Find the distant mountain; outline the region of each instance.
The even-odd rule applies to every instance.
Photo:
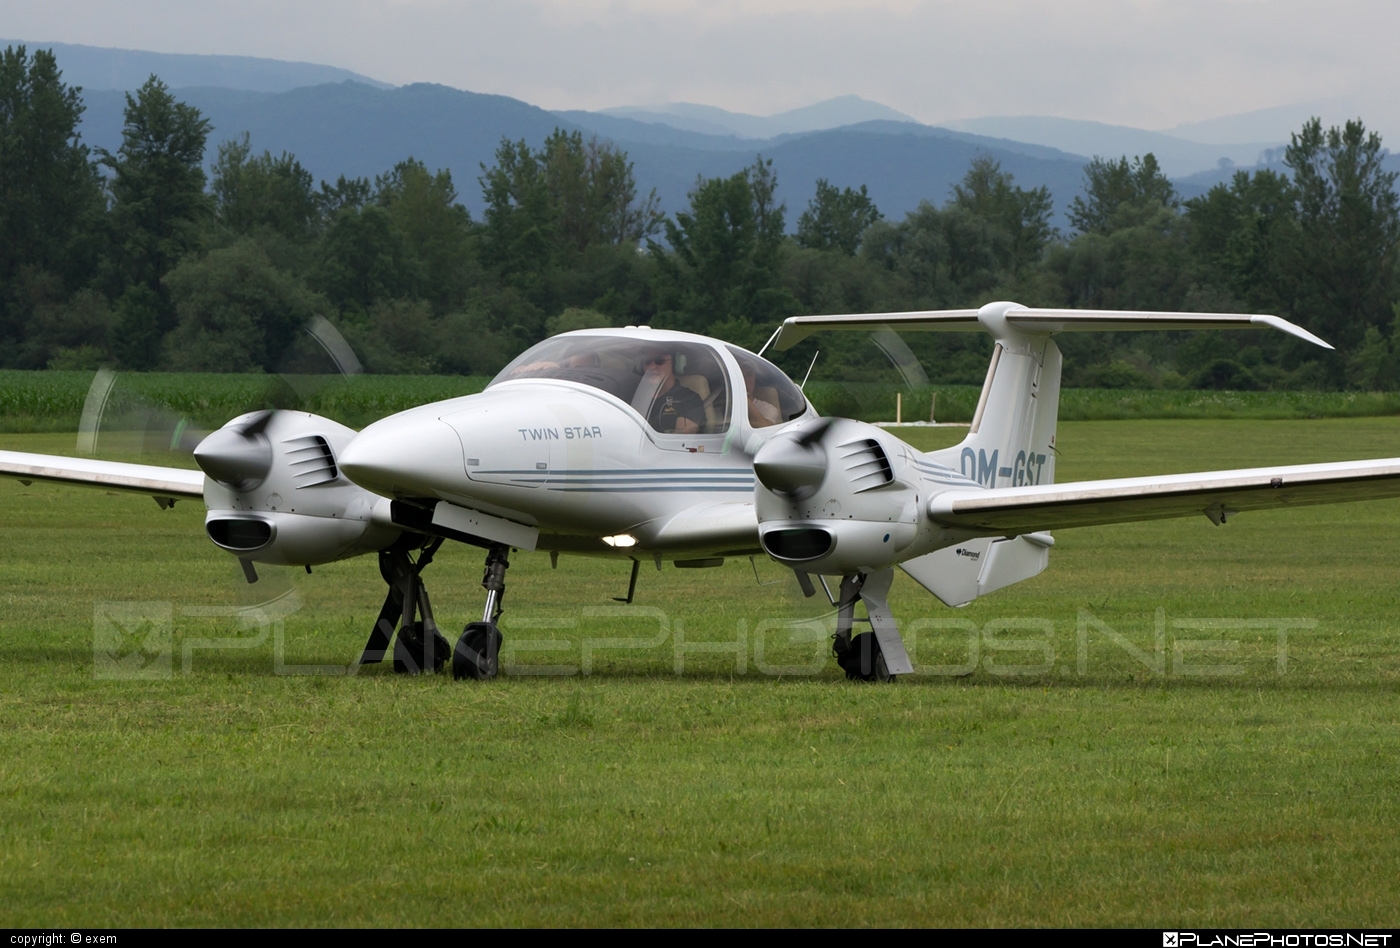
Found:
[[[710,135],[765,139],[781,135],[823,130],[877,120],[916,123],[915,119],[886,106],[854,95],[847,95],[765,117],[732,112],[720,108],[690,103],[677,103],[640,107],[621,107],[601,110],[602,115],[626,118],[645,123],[665,125],[681,130]]]
[[[712,177],[732,174],[752,163],[756,155],[772,160],[779,182],[778,198],[787,202],[790,229],[814,193],[816,180],[824,178],[836,187],[867,188],[872,199],[888,219],[899,220],[925,200],[940,206],[950,198],[952,186],[964,177],[973,158],[984,154],[992,157],[1025,188],[1047,186],[1054,197],[1056,226],[1067,227],[1062,211],[1082,187],[1082,159],[1073,156],[1039,157],[938,130],[906,123],[867,123],[759,142],[742,151],[700,150],[619,142],[628,152],[642,187],[655,187],[667,211],[682,209],[698,175]]]
[[[1226,169],[1218,169],[1176,179],[1173,183],[1184,197],[1207,193],[1214,185],[1227,184],[1233,179],[1235,173],[1241,171],[1252,173],[1267,169],[1286,176],[1291,176],[1291,170],[1282,162],[1282,152],[1277,152],[1272,162]],[[1382,159],[1381,166],[1386,171],[1400,174],[1400,154],[1388,154]]]
[[[347,82],[274,93],[212,88],[176,89],[177,97],[199,108],[213,126],[205,163],[213,162],[218,143],[249,131],[254,150],[291,151],[318,179],[333,180],[340,175],[374,177],[410,155],[435,168],[451,168],[463,203],[477,216],[484,209],[477,180],[481,164],[492,165],[502,137],[538,146],[557,126],[613,141],[630,155],[641,190],[656,189],[664,211],[684,209],[697,176],[731,175],[752,163],[757,153],[773,160],[792,226],[822,177],[840,187],[865,185],[886,216],[897,220],[925,199],[941,205],[976,154],[990,154],[1025,187],[1049,186],[1061,211],[1081,186],[1083,158],[1047,148],[896,121],[874,121],[832,130],[761,139],[703,135],[595,113],[551,113],[515,99],[423,84],[383,89]],[[82,136],[87,143],[114,151],[119,147],[125,94],[116,91],[86,92]]]
[[[748,116],[742,118],[755,120],[736,123],[743,131],[738,130],[735,122],[715,121],[692,114],[679,114],[644,108],[620,107],[612,109],[602,110],[599,114],[603,116],[624,119],[692,133],[718,137],[766,138],[766,120],[758,117]],[[751,134],[755,121],[765,126],[757,135]],[[709,111],[711,107],[695,106],[694,111]],[[714,112],[724,112],[715,108]]]
[[[956,130],[1044,145],[1080,154],[1107,158],[1136,157],[1152,152],[1166,175],[1174,178],[1207,171],[1222,164],[1255,164],[1265,149],[1277,147],[1287,141],[1287,134],[1279,138],[1230,143],[1204,143],[1163,133],[1095,122],[1038,116],[1000,116],[946,122],[945,126]]]
[[[1393,147],[1400,132],[1400,104],[1385,88],[1360,95],[1342,96],[1280,106],[1180,125],[1164,131],[1168,134],[1193,141],[1213,144],[1221,141],[1266,140],[1271,139],[1285,144],[1310,118],[1319,117],[1326,129],[1360,117],[1368,130],[1379,132]]]
[[[65,82],[89,90],[135,90],[154,73],[171,87],[211,87],[264,92],[283,92],[300,87],[353,81],[379,88],[392,88],[387,84],[351,71],[330,66],[243,56],[175,54],[47,42],[0,39],[0,47],[25,45],[30,50],[53,49]]]
[[[1081,166],[1089,160],[1086,156],[1047,146],[953,130],[946,127],[903,122],[872,121],[846,127],[846,129],[897,135],[902,134],[939,138],[971,144],[989,151],[1007,151],[1031,157],[1057,161],[1066,160],[1075,162]],[[795,136],[781,136],[780,140]]]
[[[1307,119],[1324,111],[1331,111],[1337,100],[1281,106],[1185,124],[1162,130],[1166,134],[1192,141],[1208,144],[1217,144],[1227,141],[1254,140],[1272,140],[1282,143],[1288,142],[1291,134],[1299,129]]]
[[[788,133],[765,139],[746,138],[730,134],[714,135],[679,129],[672,126],[596,112],[570,110],[551,113],[572,124],[611,140],[670,146],[709,151],[753,151],[760,150],[809,133]],[[1055,160],[1072,159],[1084,163],[1088,158],[1045,146],[973,134],[907,121],[873,120],[839,127],[875,133],[921,135],[968,142],[986,147]]]
[[[786,140],[766,154],[789,184],[789,210],[793,223],[813,192],[816,179],[825,178],[838,187],[867,185],[871,196],[886,217],[897,221],[925,199],[939,206],[951,197],[952,186],[963,179],[972,160],[982,154],[992,157],[1024,188],[1047,186],[1054,197],[1055,223],[1062,228],[1067,226],[1063,213],[1070,200],[1082,190],[1082,160],[1076,157],[1039,157],[981,142],[928,131],[886,129],[877,131],[863,125],[818,132]]]
[[[577,110],[562,110],[551,113],[569,124],[587,129],[601,137],[613,140],[688,148],[709,151],[732,151],[752,148],[755,140],[728,133],[706,133],[680,128],[667,124],[603,113]]]
[[[480,163],[492,164],[502,137],[539,144],[556,126],[574,127],[544,110],[504,96],[477,94],[426,83],[379,90],[354,81],[271,93],[211,88],[176,89],[176,97],[198,108],[213,126],[205,161],[212,164],[218,143],[249,131],[254,151],[290,152],[319,179],[334,181],[338,175],[374,177],[411,155],[433,168],[450,167],[466,205],[479,211],[481,204],[476,179]],[[84,93],[87,108],[81,128],[85,142],[115,151],[120,144],[124,95],[118,92]]]
[[[1189,189],[1201,194],[1205,193],[1217,185],[1230,183],[1237,172],[1253,173],[1266,169],[1285,175],[1289,174],[1289,170],[1279,159],[1269,162],[1263,162],[1247,166],[1237,166],[1229,168],[1219,168],[1201,172],[1174,180],[1173,184],[1177,187],[1179,192]]]

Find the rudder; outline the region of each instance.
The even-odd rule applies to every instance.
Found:
[[[1009,303],[983,307],[978,319],[997,341],[967,438],[955,447],[929,453],[930,457],[989,489],[1054,483],[1055,443],[1062,362],[1060,351],[1048,333],[1031,333],[1011,327],[1004,318],[1005,310],[1017,305]]]

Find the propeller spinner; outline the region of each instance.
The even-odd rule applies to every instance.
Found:
[[[273,460],[272,447],[264,432],[274,413],[271,409],[250,414],[245,422],[228,425],[213,432],[200,442],[192,452],[196,463],[212,479],[235,490],[246,491],[259,485],[268,476]]]
[[[803,500],[818,488],[826,476],[828,458],[820,440],[832,423],[829,419],[823,419],[814,425],[789,436],[779,436],[768,441],[758,450],[753,461],[755,476],[771,492]]]

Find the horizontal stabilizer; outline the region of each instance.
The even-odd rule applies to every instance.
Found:
[[[1048,548],[1053,545],[1053,538],[1043,533],[1009,539],[977,538],[912,559],[899,565],[907,574],[948,606],[961,606],[981,596],[1037,575],[1048,566]]]
[[[66,484],[132,492],[171,498],[203,498],[205,474],[201,471],[81,458],[0,451],[0,475],[27,481],[38,480]]]
[[[1252,314],[1113,311],[1026,308],[1014,305],[1005,310],[1004,319],[1011,327],[1026,332],[1052,334],[1064,332],[1097,331],[1180,330],[1272,328],[1327,349],[1334,348],[1307,330],[1277,316]],[[975,331],[989,327],[980,316],[991,311],[998,311],[1007,304],[990,304],[981,310],[957,310],[838,315],[797,316],[786,319],[769,343],[776,350],[786,350],[817,331],[834,329],[875,331],[882,328],[915,331]]]
[[[1205,515],[1219,525],[1237,512],[1400,497],[1400,458],[1382,459],[1089,481],[979,491],[963,490],[941,492],[929,501],[929,514],[932,520],[950,527],[969,529],[989,535],[1013,536],[1040,530]]]

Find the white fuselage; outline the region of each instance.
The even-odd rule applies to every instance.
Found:
[[[550,341],[547,346],[572,344],[584,349],[578,369],[557,363],[571,358],[540,347],[520,357],[520,368],[509,368],[484,392],[419,407],[382,419],[360,432],[341,454],[341,466],[355,483],[384,497],[414,503],[437,500],[538,529],[537,549],[604,554],[684,556],[758,551],[752,452],[766,439],[815,414],[792,382],[766,362],[758,368],[786,390],[781,397],[746,375],[740,360],[762,361],[716,341],[683,333],[638,329],[576,333]],[[696,412],[702,399],[706,416],[696,431],[668,432],[648,407],[659,403],[645,388],[648,371],[632,357],[647,350],[667,352],[674,374],[666,380],[673,392],[690,399]],[[780,424],[751,422],[749,391],[783,403],[788,417]],[[529,377],[544,366],[551,377]]]
[[[630,533],[650,549],[649,527],[662,524],[679,510],[698,504],[753,500],[754,476],[748,456],[722,437],[666,435],[652,431],[630,406],[586,386],[557,380],[523,380],[502,383],[482,393],[427,405],[385,418],[362,431],[341,456],[342,464],[358,484],[388,498],[437,499],[535,527],[541,531],[540,548],[604,553],[613,551],[602,538]]]

